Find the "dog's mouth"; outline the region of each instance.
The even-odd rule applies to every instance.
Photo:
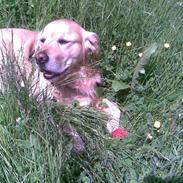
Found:
[[[45,78],[45,79],[49,80],[59,76],[60,74],[55,73],[48,71],[43,71],[43,75]]]
[[[63,71],[59,73],[56,73],[51,71],[45,70],[41,70],[42,73],[43,71],[43,75],[45,79],[50,80],[62,75],[65,74],[68,69],[69,68],[66,69]]]

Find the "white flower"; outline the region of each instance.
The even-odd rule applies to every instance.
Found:
[[[154,126],[155,128],[159,129],[161,127],[161,123],[159,121],[155,121]]]
[[[114,44],[111,49],[112,49],[114,52],[117,48]]]
[[[140,53],[138,54],[140,58],[141,57],[143,56],[143,53]]]
[[[22,120],[21,119],[19,116],[16,120],[16,123],[18,123]]]
[[[20,85],[21,87],[25,87],[24,81],[21,81]]]
[[[176,2],[175,5],[179,7],[181,7],[183,5],[182,2]]]
[[[164,47],[166,48],[170,48],[170,44],[168,43],[164,43]]]
[[[183,115],[180,113],[177,115],[180,117]]]
[[[145,74],[145,69],[143,68],[142,67],[139,71],[139,73],[144,74]]]
[[[132,43],[130,42],[126,42],[126,46],[128,47],[132,46]]]
[[[148,140],[152,140],[153,136],[149,133],[148,134],[147,132],[146,137]]]

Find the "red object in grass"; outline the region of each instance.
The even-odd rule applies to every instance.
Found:
[[[119,138],[124,139],[128,137],[128,131],[122,128],[118,128],[112,132],[112,138]]]

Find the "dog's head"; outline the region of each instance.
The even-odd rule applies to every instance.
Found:
[[[65,75],[69,69],[78,65],[82,65],[87,64],[89,55],[97,55],[99,51],[99,48],[97,36],[95,33],[84,30],[82,27],[75,22],[70,20],[62,19],[64,20],[57,20],[50,23],[38,34],[37,40],[35,46],[35,53],[36,61],[40,69],[43,73],[45,78],[49,80],[52,80],[57,77],[61,75]]]

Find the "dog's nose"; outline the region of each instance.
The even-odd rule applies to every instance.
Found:
[[[44,64],[49,61],[49,58],[47,54],[43,52],[42,52],[38,53],[38,54],[36,58],[37,64]]]

